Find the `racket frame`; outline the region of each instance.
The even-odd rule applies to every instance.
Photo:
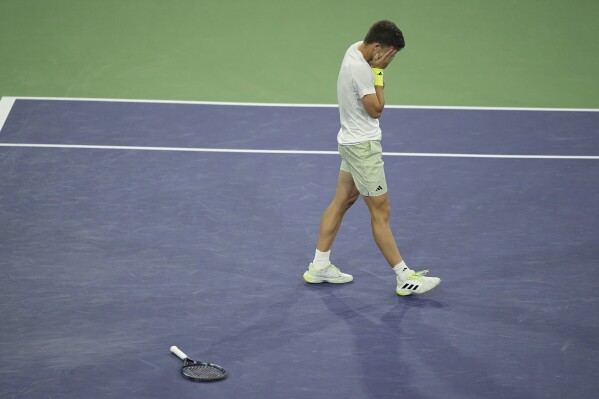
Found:
[[[183,365],[181,368],[181,373],[182,377],[191,381],[198,382],[210,382],[219,381],[228,377],[228,372],[222,367],[218,365],[211,363],[197,361],[190,358],[182,351],[176,346],[172,346],[170,349],[171,352],[182,360],[183,360]],[[202,366],[211,368],[221,373],[222,373],[222,377],[218,378],[204,379],[200,378],[196,378],[192,376],[185,374],[185,368],[192,366]]]

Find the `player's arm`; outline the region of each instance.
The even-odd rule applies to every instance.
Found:
[[[398,50],[392,49],[387,52],[380,57],[376,56],[372,63],[373,72],[375,75],[375,93],[366,95],[362,99],[365,109],[371,118],[377,119],[381,116],[385,105],[383,75],[383,70],[390,64]]]
[[[384,107],[385,103],[384,94],[384,86],[375,86],[376,93],[364,96],[362,100],[366,111],[371,118],[378,119],[382,114]]]

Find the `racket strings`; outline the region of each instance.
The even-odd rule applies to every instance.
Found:
[[[224,378],[226,375],[225,371],[214,366],[209,364],[197,364],[193,365],[185,366],[182,371],[188,377],[200,380],[215,380]]]

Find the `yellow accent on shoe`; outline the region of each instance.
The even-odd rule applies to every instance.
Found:
[[[306,282],[313,284],[317,284],[325,282],[335,284],[341,284],[350,282],[354,279],[351,275],[343,273],[336,267],[331,263],[324,269],[320,270],[317,270],[312,263],[308,266],[308,270],[304,273],[303,277]]]
[[[406,296],[413,293],[417,294],[421,294],[429,291],[436,287],[441,281],[438,277],[427,277],[428,270],[421,270],[423,271],[410,273],[405,280],[401,280],[399,276],[397,276],[397,282],[396,293],[401,296]]]

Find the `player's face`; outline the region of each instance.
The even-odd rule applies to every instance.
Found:
[[[392,46],[385,46],[377,45],[377,46],[375,49],[374,54],[380,58],[381,56],[394,49],[394,47]]]
[[[378,59],[391,50],[396,49],[392,46],[383,46],[377,43],[375,46],[373,53],[373,59]],[[391,58],[392,61],[395,56],[395,55]]]

